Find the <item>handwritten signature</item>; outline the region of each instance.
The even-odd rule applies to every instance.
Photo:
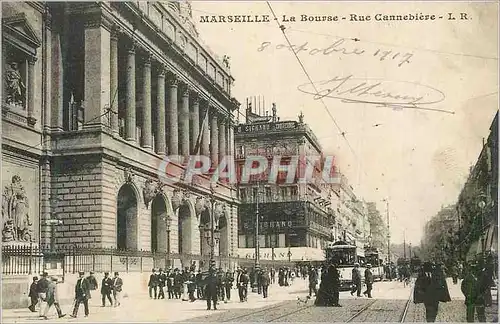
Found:
[[[407,108],[420,109],[451,113],[451,111],[422,107],[420,106],[438,103],[444,100],[445,96],[443,92],[430,86],[408,81],[393,81],[380,79],[356,78],[352,75],[346,76],[336,76],[328,80],[311,83],[307,83],[297,86],[298,90],[304,93],[313,95],[314,99],[317,100],[327,97],[341,100],[346,103],[358,103],[371,104],[399,109]],[[406,89],[411,87],[411,91]]]
[[[357,39],[352,39],[340,38],[328,46],[323,48],[310,48],[308,41],[300,45],[291,45],[279,44],[275,45],[275,49],[279,50],[284,49],[288,49],[298,54],[305,52],[312,56],[319,54],[326,55],[337,54],[359,56],[363,56],[370,55],[382,61],[393,61],[397,63],[398,67],[400,67],[405,64],[411,64],[410,59],[414,55],[409,52],[401,52],[381,49],[379,48],[373,52],[363,48],[353,46],[355,42],[360,41]],[[257,51],[261,52],[267,49],[273,43],[269,42],[262,42]]]

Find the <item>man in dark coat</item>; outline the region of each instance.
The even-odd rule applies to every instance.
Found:
[[[218,285],[218,279],[215,268],[210,268],[209,271],[208,275],[205,279],[204,282],[205,288],[205,292],[204,294],[206,298],[207,304],[207,310],[211,310],[211,306],[213,303],[213,310],[217,310]]]
[[[79,272],[79,278],[75,286],[75,304],[73,312],[70,316],[76,319],[80,304],[83,303],[84,307],[85,317],[88,317],[89,313],[88,300],[90,296],[90,285],[88,281],[84,276],[84,272]]]
[[[92,270],[87,278],[88,283],[89,281],[89,286],[91,291],[93,290],[97,290],[98,288],[98,284],[93,272]]]
[[[46,302],[46,297],[49,285],[48,277],[48,273],[47,272],[43,272],[42,274],[42,278],[37,282],[37,289],[39,308],[40,306],[39,312],[39,316],[42,317],[43,315],[43,311],[44,305]]]
[[[314,293],[315,297],[316,296],[318,292],[316,286],[317,288],[318,280],[318,274],[315,268],[313,267],[311,267],[309,271],[308,278],[309,276],[309,295],[311,298],[313,291]]]
[[[174,295],[176,299],[180,299],[181,297],[181,291],[183,283],[183,278],[178,268],[176,268],[175,270],[174,268],[173,285],[174,291]]]
[[[476,312],[479,322],[486,322],[485,309],[485,297],[486,287],[484,279],[483,270],[475,266],[471,265],[466,271],[465,277],[461,284],[461,290],[465,297],[466,310],[466,314],[467,322],[474,322],[474,316]]]
[[[217,286],[218,300],[223,301],[225,300],[225,274],[222,268],[219,268],[217,275]]]
[[[121,305],[121,298],[123,287],[123,280],[119,277],[119,273],[118,272],[114,272],[113,284],[112,289],[114,301],[114,307],[117,307]]]
[[[175,276],[173,272],[170,269],[167,274],[167,283],[166,281],[167,286],[168,298],[170,299],[174,298],[175,294],[174,293],[174,280]]]
[[[150,276],[148,284],[149,290],[149,297],[152,298],[157,299],[158,278],[158,274],[156,273],[156,269],[152,269],[152,272]],[[153,293],[154,291],[154,295]]]
[[[260,280],[259,280],[262,287],[262,290],[263,298],[267,298],[268,296],[268,289],[271,281],[268,270],[265,268],[260,271]]]
[[[201,271],[202,270],[198,270],[198,273],[197,273],[195,278],[196,282],[197,297],[198,299],[202,299],[203,297],[203,286],[202,282],[203,278]]]
[[[158,299],[165,299],[164,288],[166,284],[167,278],[166,274],[164,273],[162,268],[159,269],[158,280]]]
[[[31,301],[31,303],[29,307],[28,307],[31,312],[36,312],[35,308],[37,303],[38,303],[38,294],[37,289],[38,277],[34,276],[36,277],[33,277],[33,281],[30,286],[28,297],[30,297]]]
[[[369,298],[372,298],[371,292],[372,290],[374,279],[373,280],[373,275],[371,271],[371,264],[367,264],[366,266],[365,275],[364,274],[365,278],[366,289],[364,293],[363,294]]]
[[[249,282],[250,280],[246,269],[242,269],[242,271],[238,278],[238,282],[237,283],[239,292],[240,302],[248,301],[247,300],[248,288]]]
[[[358,263],[355,263],[352,272],[352,288],[350,292],[352,296],[353,295],[355,291],[357,293],[357,297],[361,297],[361,287],[362,285],[361,276]]]
[[[422,270],[415,283],[414,294],[413,300],[415,304],[422,303],[424,304],[426,312],[426,322],[435,322],[438,312],[439,302],[447,302],[451,300],[444,277],[440,269],[429,262],[425,262],[423,265]]]
[[[101,288],[102,306],[100,307],[105,307],[106,299],[107,298],[111,306],[113,305],[113,302],[111,297],[113,282],[111,278],[109,276],[109,272],[105,272],[101,284]]]
[[[231,295],[231,290],[233,286],[234,278],[232,272],[228,269],[225,276],[225,288],[226,300],[229,301],[230,301]]]

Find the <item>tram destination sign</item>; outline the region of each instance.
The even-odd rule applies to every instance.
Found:
[[[242,133],[254,133],[272,131],[278,131],[296,129],[298,126],[298,122],[294,121],[283,121],[283,122],[256,124],[239,125],[235,131],[237,134]]]

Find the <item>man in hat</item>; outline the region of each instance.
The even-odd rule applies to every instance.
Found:
[[[88,317],[89,313],[88,301],[90,294],[90,286],[88,280],[84,276],[84,272],[80,270],[79,274],[79,278],[75,286],[75,304],[73,312],[70,316],[76,319],[79,308],[81,302],[84,304],[85,317]]]
[[[360,272],[359,267],[359,263],[355,263],[354,266],[354,268],[352,270],[352,288],[350,292],[352,296],[353,295],[355,291],[357,293],[357,297],[361,297],[361,285],[362,285]]]
[[[158,295],[158,299],[165,299],[164,288],[166,284],[167,278],[166,274],[164,273],[162,268],[160,268],[159,271],[158,278],[157,276],[158,284],[158,288],[159,290]]]
[[[366,289],[364,293],[363,294],[369,298],[372,298],[371,293],[374,281],[373,276],[371,269],[371,265],[369,262],[367,265],[366,263],[365,275],[364,273],[365,279]]]
[[[28,307],[31,312],[36,312],[35,308],[38,302],[38,294],[37,289],[38,277],[34,276],[36,277],[33,277],[33,281],[31,285],[30,286],[28,297],[30,297],[31,301],[31,303],[29,307]]]
[[[120,300],[121,302],[121,295],[122,291],[123,281],[119,276],[119,274],[120,273],[116,272],[114,274],[112,290],[113,292],[114,303],[114,307],[117,307],[121,305]]]
[[[58,278],[56,277],[52,277],[50,283],[49,281],[49,285],[47,293],[47,305],[45,309],[44,315],[44,319],[48,319],[47,315],[52,305],[54,305],[56,309],[59,319],[67,315],[63,314],[59,304],[57,289]]]
[[[43,310],[42,310],[46,301],[46,295],[48,290],[49,282],[47,278],[48,277],[48,273],[47,272],[43,272],[42,274],[42,278],[38,281],[37,286],[37,291],[39,302],[39,307],[40,307],[39,312],[39,316],[43,318]]]
[[[233,273],[232,273],[229,268],[226,273],[225,279],[225,286],[226,300],[229,301],[230,301],[231,295],[231,290],[233,286],[234,278]]]
[[[211,310],[211,305],[213,302],[213,310],[217,310],[218,285],[218,279],[215,267],[210,267],[208,276],[207,277],[204,281],[205,285],[205,295],[207,303],[207,310]]]
[[[106,307],[105,306],[106,297],[108,299],[111,306],[113,305],[113,302],[111,298],[111,294],[113,285],[113,281],[109,276],[109,272],[105,272],[104,274],[104,278],[102,279],[101,288],[102,303],[102,307]]]
[[[98,289],[98,283],[94,275],[94,272],[92,271],[90,271],[90,273],[88,277],[87,276],[87,280],[89,283],[90,292]],[[91,293],[89,296],[89,299],[91,299]]]
[[[152,274],[150,276],[148,284],[149,291],[149,295],[150,299],[154,297],[154,299],[157,299],[157,295],[158,279],[158,274],[156,273],[156,269],[153,268],[152,270]],[[153,297],[153,293],[154,291],[154,295]]]

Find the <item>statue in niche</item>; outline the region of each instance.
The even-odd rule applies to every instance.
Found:
[[[19,67],[17,62],[10,62],[7,67],[5,73],[5,77],[6,101],[7,104],[15,105],[24,107],[26,88],[23,82]]]
[[[4,225],[2,232],[2,240],[5,242],[9,241],[26,242],[32,242],[32,223],[29,216],[29,205],[27,196],[24,188],[21,183],[21,178],[17,175],[12,177],[11,184],[5,187],[3,195],[2,214]]]

